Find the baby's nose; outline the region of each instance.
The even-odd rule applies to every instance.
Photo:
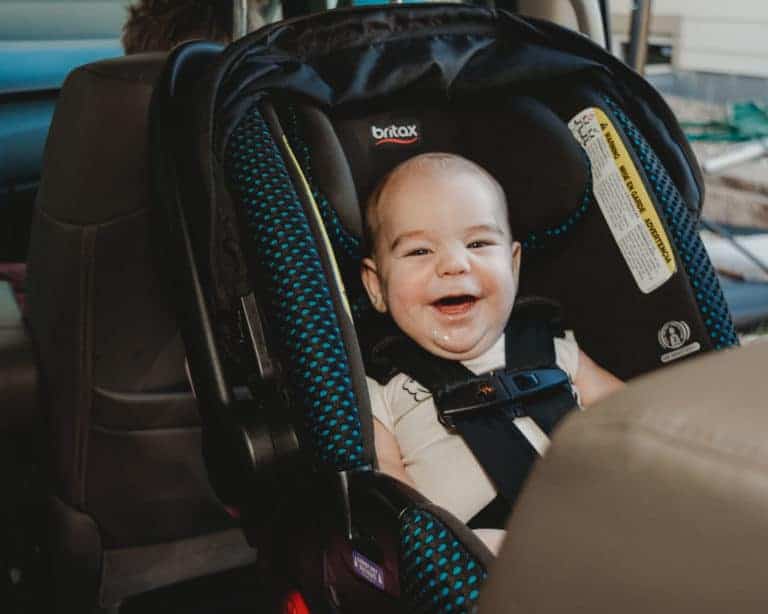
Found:
[[[462,274],[468,272],[469,268],[469,260],[464,250],[456,249],[452,249],[443,251],[438,262],[438,275],[441,276]]]

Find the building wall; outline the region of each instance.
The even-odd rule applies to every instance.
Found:
[[[657,17],[680,16],[678,32],[672,35],[676,36],[673,63],[680,69],[714,72],[724,72],[756,76],[768,76],[768,2],[760,0],[652,0],[653,15]],[[617,33],[626,32],[626,17],[631,10],[632,0],[612,0],[610,5],[612,14],[612,29]],[[652,23],[651,35],[668,35],[655,28],[656,24]]]

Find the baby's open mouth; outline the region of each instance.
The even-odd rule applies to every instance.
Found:
[[[473,306],[478,298],[468,294],[463,295],[445,296],[435,301],[431,304],[440,312],[447,315],[458,315],[468,312]]]

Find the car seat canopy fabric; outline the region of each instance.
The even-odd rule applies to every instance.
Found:
[[[306,97],[326,110],[388,96],[419,96],[428,91],[438,91],[450,98],[489,89],[535,83],[554,84],[555,89],[565,89],[564,78],[582,79],[587,71],[606,88],[638,93],[642,121],[660,122],[670,133],[666,144],[676,147],[669,170],[678,185],[689,182],[695,185],[683,195],[689,207],[699,209],[702,180],[692,154],[672,114],[662,99],[643,79],[581,35],[545,22],[524,21],[506,12],[452,4],[398,7],[397,12],[381,7],[349,9],[266,27],[231,46],[221,67],[215,105],[221,135],[226,135],[252,101],[267,92],[284,92]]]

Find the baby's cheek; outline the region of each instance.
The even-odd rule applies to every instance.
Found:
[[[494,317],[506,320],[511,312],[517,293],[517,285],[514,280],[507,277],[499,277],[494,278],[493,296],[496,298],[492,302],[495,313]]]
[[[504,267],[500,266],[493,278],[490,282],[501,295],[505,297],[510,297],[514,298],[517,292],[517,283],[514,276],[511,272],[509,265],[505,264]]]
[[[410,302],[404,299],[394,304],[392,310],[392,316],[395,321],[400,327],[407,332],[411,332],[421,324],[420,319],[421,311],[417,303]]]
[[[423,283],[420,283],[418,279],[412,276],[403,276],[398,279],[394,279],[390,287],[391,304],[400,306],[405,309],[412,309],[423,301]]]
[[[408,297],[402,297],[399,301],[393,297],[393,304],[390,311],[393,319],[400,329],[419,344],[422,344],[422,338],[428,333],[429,325],[423,306],[416,301],[408,300]]]
[[[507,288],[507,299],[509,303],[513,303],[516,297],[518,288],[516,283],[512,282]]]

